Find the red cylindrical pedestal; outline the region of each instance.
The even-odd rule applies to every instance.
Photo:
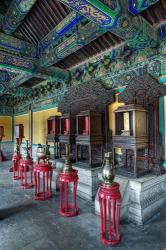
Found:
[[[14,154],[12,158],[12,165],[13,175],[12,179],[15,180],[19,180],[20,178],[20,173],[19,164],[21,159],[21,155],[20,154],[16,155],[18,154]]]
[[[49,164],[47,163],[42,162],[37,164],[36,164],[34,169],[35,185],[35,199],[38,200],[45,200],[51,197],[52,197],[52,181],[53,169],[50,162]]]
[[[77,170],[71,170],[73,171],[66,172],[62,172],[60,173],[58,181],[60,190],[60,205],[59,212],[62,216],[69,217],[75,216],[78,215],[78,209],[76,203],[76,196],[78,179]],[[69,185],[72,185],[72,192],[71,203],[69,200]]]
[[[20,167],[20,181],[21,179],[20,186],[22,188],[28,189],[32,187],[33,187],[33,163],[32,159],[27,159],[25,160],[20,160],[19,169]]]
[[[99,193],[98,193],[100,208],[100,213],[101,229],[100,238],[102,242],[106,245],[117,245],[120,241],[121,237],[120,236],[120,213],[121,197],[119,189],[119,183],[115,183],[111,186],[106,186],[102,184],[100,186]]]

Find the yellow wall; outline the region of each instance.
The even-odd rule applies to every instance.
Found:
[[[58,115],[60,116],[61,114],[62,113],[58,112],[57,108],[54,108],[50,109],[39,111],[33,113],[33,144],[39,144],[37,143],[45,144],[46,140],[47,126],[47,121],[48,117]]]
[[[0,126],[4,126],[4,136],[3,141],[12,141],[12,117],[10,116],[0,116]]]
[[[115,102],[109,105],[109,128],[112,132],[113,135],[115,135],[115,116],[114,112],[118,107],[126,105],[123,103],[119,103],[118,100],[118,94],[116,94],[115,98]]]
[[[23,141],[28,140],[30,139],[29,130],[30,129],[29,126],[29,113],[25,114],[19,115],[16,115],[14,118],[14,122],[15,126],[17,124],[23,124],[24,128],[24,133],[25,139],[24,137]]]

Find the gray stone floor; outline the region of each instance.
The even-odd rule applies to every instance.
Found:
[[[99,240],[99,217],[94,214],[94,208],[93,203],[90,203],[78,198],[78,205],[80,209],[79,216],[72,218],[63,218],[58,215],[58,206],[59,204],[58,193],[55,193],[53,198],[48,201],[33,201],[33,190],[25,191],[20,189],[18,181],[13,181],[9,172],[10,161],[4,163],[0,163],[0,250],[37,250],[101,250],[105,249],[126,250],[130,249],[135,250],[151,250],[166,250],[166,209],[163,209],[162,213],[149,223],[143,227],[137,227],[124,222],[121,225],[122,241],[118,247],[106,247],[101,244]]]

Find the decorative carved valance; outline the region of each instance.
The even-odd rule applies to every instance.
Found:
[[[138,104],[145,104],[152,103],[154,99],[158,97],[158,96],[165,95],[166,93],[166,86],[161,84],[154,78],[147,74],[132,79],[124,91],[119,95],[119,102],[123,102],[127,104],[130,104],[135,102]]]
[[[98,81],[93,80],[84,84],[80,84],[75,86],[71,86],[64,96],[63,100],[60,104],[59,106],[59,110],[63,113],[67,113],[76,114],[80,111],[87,110],[94,110],[103,111],[105,108],[106,104],[114,102],[114,95],[113,90],[108,90],[104,88],[102,84]]]

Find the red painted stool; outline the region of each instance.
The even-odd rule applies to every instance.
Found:
[[[78,209],[76,203],[76,196],[78,180],[77,170],[73,170],[73,168],[71,171],[65,172],[62,171],[59,176],[59,177],[58,181],[60,190],[60,207],[59,211],[60,215],[67,217],[75,216],[78,215]],[[69,199],[69,185],[73,183],[72,188],[73,188],[72,192],[72,196],[73,196],[71,200],[72,200],[70,204]]]
[[[23,159],[21,160],[20,161],[19,167],[20,169],[20,181],[21,179],[20,186],[22,188],[28,189],[32,187],[33,187],[33,163],[32,159]]]
[[[12,179],[15,180],[19,180],[20,178],[20,173],[19,164],[21,159],[21,155],[19,154],[14,154],[12,158],[12,167],[11,167],[13,171],[13,175]]]
[[[108,186],[107,186],[103,184],[100,185],[99,193],[98,193],[100,208],[101,232],[100,236],[100,240],[106,245],[117,245],[120,241],[121,237],[120,236],[120,225],[119,227],[120,221],[120,213],[121,197],[119,189],[119,184],[117,183],[112,184],[114,185]]]
[[[52,181],[53,169],[51,163],[50,163],[41,162],[36,164],[34,169],[35,185],[35,200],[46,200],[51,197],[52,197]]]

